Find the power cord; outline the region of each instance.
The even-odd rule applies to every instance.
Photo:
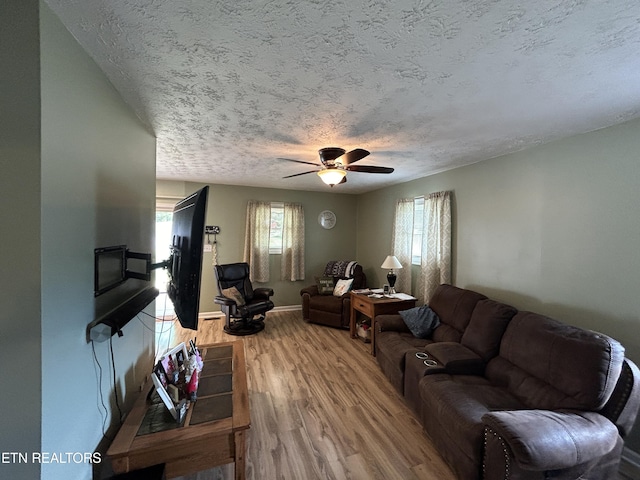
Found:
[[[102,379],[103,373],[102,368],[96,354],[95,346],[95,342],[91,340],[92,349],[95,365],[98,369],[97,373],[98,388],[100,405],[98,405],[98,409],[100,413],[102,420],[102,431],[103,437],[108,439],[110,442],[114,439],[107,435],[107,431],[106,424],[108,416],[108,410],[105,404],[102,389]],[[102,409],[99,409],[101,405]]]
[[[115,364],[112,337],[109,337],[109,345],[111,362],[113,375],[113,379],[114,397],[116,406],[119,413],[119,421],[121,425],[123,420],[123,414],[119,402],[118,395],[117,380]]]

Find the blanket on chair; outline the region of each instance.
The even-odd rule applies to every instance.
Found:
[[[324,276],[329,276],[347,278],[352,278],[354,274],[355,269],[358,263],[354,261],[329,261],[325,267]]]

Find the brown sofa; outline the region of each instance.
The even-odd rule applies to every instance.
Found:
[[[512,307],[489,299],[479,293],[442,284],[428,304],[437,314],[441,323],[426,340],[414,338],[399,315],[385,315],[376,317],[376,354],[380,367],[417,416],[440,453],[460,480],[489,479],[615,479],[623,446],[623,440],[634,424],[640,405],[640,373],[634,363],[624,357],[624,349],[619,342],[603,334],[574,327],[535,313],[518,311]],[[435,365],[428,366],[415,355],[427,353]]]
[[[317,284],[304,288],[300,292],[301,296],[303,319],[308,322],[339,328],[349,328],[351,304],[350,303],[350,293],[348,292],[341,296],[335,296],[331,294],[323,295],[319,293]],[[333,277],[334,286],[339,279],[344,279],[353,278],[351,290],[366,288],[366,276],[363,271],[362,266],[358,264],[354,265],[352,273],[340,267],[346,267],[350,262],[340,262],[330,261],[325,268],[324,275]]]

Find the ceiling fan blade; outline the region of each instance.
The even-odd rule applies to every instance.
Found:
[[[279,156],[278,160],[282,160],[292,162],[298,163],[311,165],[316,166],[321,166],[320,164],[304,161],[292,159],[284,158],[280,158]]]
[[[340,162],[344,165],[348,165],[356,162],[364,158],[370,154],[370,152],[361,148],[357,148],[348,152],[337,158],[336,157],[336,162]]]
[[[321,170],[311,170],[313,171],[308,171],[300,173],[287,176],[281,178],[290,178],[307,174],[312,173],[314,173],[319,171]]]
[[[391,173],[395,170],[390,167],[369,166],[367,165],[352,165],[345,167],[346,170],[351,171],[367,173],[374,173],[387,174]]]

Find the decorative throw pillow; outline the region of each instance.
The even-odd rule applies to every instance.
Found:
[[[228,288],[222,290],[222,295],[236,302],[237,306],[245,306],[245,301],[242,295],[235,286]]]
[[[353,278],[349,279],[342,279],[338,280],[333,291],[333,295],[336,296],[341,296],[348,292],[351,288],[353,282]]]
[[[399,313],[407,326],[415,337],[422,339],[428,338],[436,327],[440,324],[439,318],[435,312],[425,304],[424,306],[417,307],[407,310],[400,311]]]
[[[316,281],[319,294],[324,295],[329,295],[333,294],[334,288],[334,281],[333,277],[329,276],[324,276],[322,277],[316,277]]]

